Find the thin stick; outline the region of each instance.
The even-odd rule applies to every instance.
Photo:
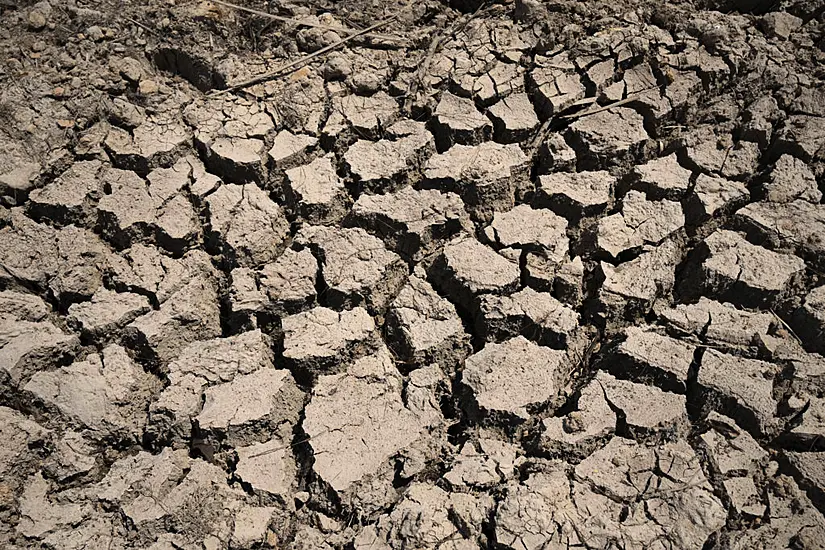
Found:
[[[234,4],[220,0],[210,0],[211,2],[241,11],[247,12],[259,16],[287,23],[291,23],[300,26],[312,27],[326,30],[330,30],[338,32],[350,32],[351,29],[307,21],[297,20],[298,19],[273,14],[247,7]],[[376,38],[383,40],[400,40],[400,38],[391,36],[375,34],[370,33],[369,37]]]
[[[778,315],[774,309],[770,309],[770,311],[774,316],[784,327],[794,338],[801,347],[803,344],[801,340],[789,325]]]
[[[637,96],[643,93],[658,88],[655,86],[641,90],[640,90],[629,95],[625,98],[593,110],[580,112],[567,115],[562,115],[558,118],[573,119],[596,114],[631,102],[635,100]]]
[[[589,105],[597,101],[597,97],[586,97],[576,101],[569,106],[572,107],[585,105]]]
[[[527,148],[530,158],[535,153],[544,137],[546,136],[550,128],[552,122],[552,118],[549,118],[539,127],[529,145]]]
[[[410,84],[404,106],[404,110],[409,113],[410,111],[410,106],[414,100],[414,96],[417,92],[419,81],[428,71],[433,57],[443,41],[444,35],[442,34],[438,34],[432,39],[426,55],[423,61],[419,66]]]
[[[157,32],[146,25],[143,24],[138,21],[131,18],[126,18],[127,21],[129,21],[134,24],[155,36],[158,36]]]
[[[332,44],[318,50],[301,58],[285,64],[271,72],[242,82],[225,89],[214,92],[211,96],[216,96],[237,91],[254,85],[263,83],[273,79],[279,76],[286,71],[293,68],[306,63],[315,58],[323,55],[333,50],[358,37],[363,36],[397,19],[401,13],[397,14],[362,30],[352,34]]]

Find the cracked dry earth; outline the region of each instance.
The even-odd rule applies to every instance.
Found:
[[[247,2],[244,6],[282,17],[276,20],[210,1],[0,1],[0,547],[7,549],[289,549],[293,550],[822,549],[825,539],[825,10],[818,1],[472,1]],[[230,88],[318,50],[391,15],[397,18],[337,49],[255,85]]]

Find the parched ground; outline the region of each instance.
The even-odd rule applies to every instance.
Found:
[[[7,549],[290,549],[295,550],[822,549],[825,543],[825,6],[816,0],[635,2],[631,1],[244,1],[243,9],[215,1],[0,1],[0,547]]]

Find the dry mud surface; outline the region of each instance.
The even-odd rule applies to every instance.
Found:
[[[257,14],[207,0],[0,2],[0,547],[66,549],[548,550],[553,549],[822,549],[825,544],[825,10],[816,0],[575,1],[246,1]],[[243,83],[314,52],[319,54],[252,86]],[[328,52],[323,49],[392,15],[393,20]]]

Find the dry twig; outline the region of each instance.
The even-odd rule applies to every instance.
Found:
[[[560,115],[559,118],[566,119],[575,119],[599,113],[631,102],[635,100],[637,96],[643,93],[657,88],[657,86],[653,86],[630,94],[625,98],[592,110],[578,112],[567,115]]]
[[[802,341],[793,330],[787,322],[778,315],[774,309],[770,309],[770,311],[773,315],[783,326],[796,341],[801,347],[803,345]]]
[[[366,35],[372,31],[385,25],[397,19],[400,15],[400,12],[394,15],[360,31],[354,33],[336,42],[298,59],[287,63],[279,67],[273,71],[241,82],[223,90],[216,91],[211,94],[213,97],[228,93],[239,91],[239,90],[277,78],[291,69],[304,65],[313,59],[321,56],[333,50],[358,37]]]
[[[299,26],[311,27],[338,32],[352,32],[352,29],[336,26],[313,22],[305,20],[300,20],[290,17],[281,16],[220,0],[210,0],[214,3],[237,10],[253,14],[258,16]],[[371,38],[387,41],[398,41],[403,40],[399,37],[372,33],[369,33],[364,36]]]

